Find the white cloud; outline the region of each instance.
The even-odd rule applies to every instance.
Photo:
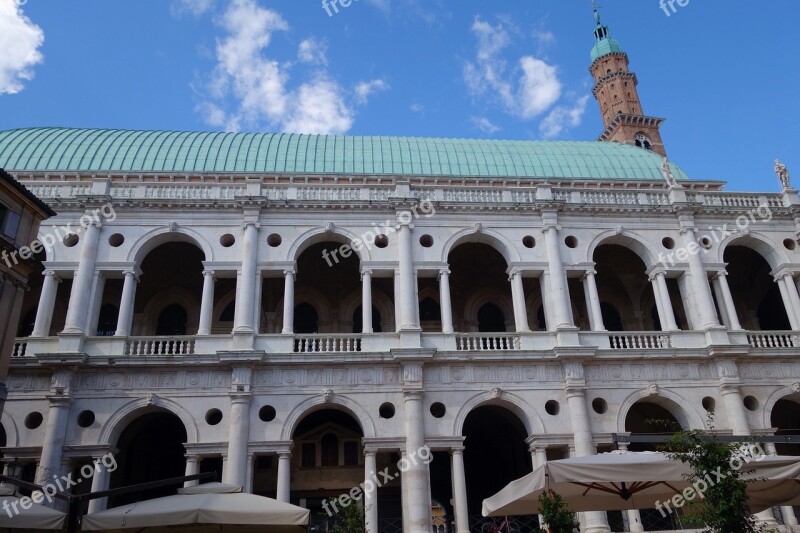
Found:
[[[425,106],[419,103],[415,103],[410,106],[410,110],[415,113],[423,113],[425,110]]]
[[[579,126],[586,109],[587,104],[589,100],[589,95],[585,95],[577,99],[573,106],[566,106],[560,105],[554,108],[540,124],[540,131],[545,138],[550,139],[558,137],[564,131],[568,128]]]
[[[16,1],[12,0],[0,0],[0,58],[0,94],[14,94],[20,92],[24,87],[24,82],[29,81],[34,77],[33,67],[43,61],[43,56],[39,49],[44,41],[44,34],[41,28],[36,25],[24,14]]]
[[[478,40],[477,52],[475,60],[466,64],[464,70],[465,82],[474,96],[484,96],[488,94],[497,99],[508,114],[524,119],[532,119],[542,114],[559,100],[563,86],[558,78],[558,68],[532,56],[523,56],[518,61],[518,68],[510,72],[506,61],[501,54],[511,41],[509,32],[505,29],[503,21],[493,25],[476,17],[471,30]],[[516,72],[520,73],[516,84],[512,81]]]
[[[501,128],[491,122],[488,118],[484,117],[478,117],[474,116],[470,118],[472,123],[477,129],[487,134],[491,135],[501,130]]]
[[[362,105],[366,104],[371,95],[377,92],[383,92],[389,90],[390,86],[384,79],[376,79],[366,82],[361,82],[356,85],[355,92],[357,102]]]
[[[291,63],[283,64],[265,55],[274,33],[288,31],[289,25],[278,12],[261,7],[255,0],[231,0],[218,23],[226,33],[223,38],[217,40],[216,55],[217,64],[205,88],[207,99],[196,107],[209,124],[231,131],[246,129],[279,128],[285,131],[308,133],[344,133],[352,127],[354,114],[345,102],[343,89],[323,70],[315,73],[314,78],[295,89],[288,88]],[[307,51],[312,52],[315,47],[307,45]],[[317,49],[316,60],[320,57]]]
[[[298,59],[302,62],[306,63],[326,65],[328,64],[327,55],[328,46],[326,41],[317,41],[314,37],[303,40],[298,47]]]
[[[187,13],[197,17],[210,11],[214,6],[215,0],[174,0],[171,6],[171,11],[174,16],[179,16]]]

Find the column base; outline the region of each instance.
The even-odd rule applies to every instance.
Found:
[[[255,336],[253,332],[234,332],[232,336],[232,340],[231,345],[232,350],[240,351],[243,350],[248,351],[253,350],[255,343]]]
[[[715,325],[704,328],[704,331],[707,345],[711,346],[726,345],[730,344],[730,341],[727,328],[723,326]]]
[[[71,332],[63,332],[58,335],[59,339],[59,351],[63,353],[83,353],[85,337],[82,332],[75,333]]]
[[[421,327],[416,329],[402,329],[400,332],[400,348],[421,348]]]
[[[580,346],[579,328],[572,326],[563,326],[556,329],[556,336],[557,346]]]

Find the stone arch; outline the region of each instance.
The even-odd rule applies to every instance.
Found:
[[[587,249],[587,256],[585,260],[590,263],[594,262],[594,255],[597,248],[603,245],[618,245],[627,248],[641,258],[647,269],[656,264],[657,254],[648,246],[648,241],[636,233],[626,230],[619,233],[615,230],[608,230],[596,236],[589,245]]]
[[[351,245],[355,239],[362,240],[360,236],[348,230],[342,228],[336,227],[330,230],[319,227],[307,231],[295,239],[292,244],[287,253],[286,260],[294,262],[296,264],[299,257],[306,249],[315,244],[331,241]],[[353,250],[359,258],[360,262],[367,262],[371,261],[369,247],[374,245],[368,245],[360,246],[360,250]]]
[[[500,233],[489,229],[483,229],[479,232],[472,228],[462,230],[456,233],[449,238],[443,247],[442,263],[447,264],[450,253],[461,244],[470,243],[486,244],[494,249],[503,256],[508,266],[521,260],[520,255],[514,246]]]
[[[524,426],[529,435],[545,435],[544,424],[534,408],[518,395],[505,391],[500,391],[498,396],[491,391],[475,394],[465,402],[456,415],[453,428],[453,436],[462,436],[463,427],[467,417],[471,412],[479,407],[490,405],[505,408],[516,416]]]
[[[151,251],[161,245],[176,242],[181,242],[191,244],[197,246],[205,255],[205,261],[213,261],[213,249],[209,242],[199,233],[192,229],[181,226],[177,226],[175,230],[165,227],[155,229],[150,231],[138,239],[131,248],[126,261],[139,265]]]
[[[186,431],[188,444],[198,443],[198,430],[193,416],[183,407],[171,400],[165,399],[155,395],[144,398],[140,398],[127,403],[112,414],[102,427],[99,437],[99,444],[115,446],[123,430],[138,417],[147,413],[163,411],[176,415],[182,422]]]
[[[515,318],[512,301],[510,297],[504,294],[501,295],[491,288],[485,288],[472,292],[466,301],[464,308],[464,313],[463,317],[465,321],[477,323],[479,310],[485,305],[490,303],[496,305],[503,311],[504,317],[506,322],[513,325]]]
[[[234,303],[236,298],[236,287],[223,294],[219,299],[214,305],[213,324],[219,324],[221,315],[231,303]],[[260,305],[259,301],[256,305]]]
[[[330,323],[335,316],[333,312],[329,300],[319,291],[311,287],[301,287],[296,290],[295,295],[295,307],[301,304],[306,303],[314,307],[318,315],[318,319],[320,323]],[[283,315],[284,299],[283,297],[277,302],[276,315],[276,323],[282,323]]]
[[[291,441],[295,430],[301,421],[310,413],[324,409],[333,409],[342,411],[353,417],[359,425],[365,438],[374,438],[376,434],[374,424],[368,413],[356,402],[346,396],[338,394],[332,394],[331,398],[326,400],[326,396],[320,395],[309,398],[295,407],[284,422],[281,437],[282,441]]]
[[[372,306],[377,309],[381,316],[381,320],[386,332],[386,324],[394,324],[394,304],[383,291],[378,290],[373,287],[372,292]],[[361,290],[354,290],[343,300],[339,308],[339,313],[338,318],[340,323],[352,321],[355,312],[362,304],[362,294]]]
[[[725,252],[729,246],[742,246],[750,249],[762,256],[774,271],[781,265],[790,262],[788,255],[783,252],[767,237],[754,232],[747,235],[737,235],[729,236],[722,241],[718,247],[718,253],[717,262],[723,263]]]
[[[170,290],[171,291],[161,293],[148,301],[143,310],[141,324],[144,329],[144,334],[147,335],[155,333],[157,319],[162,310],[173,303],[181,306],[187,311],[187,335],[195,334],[188,332],[197,328],[199,320],[201,302],[191,291],[177,287]]]
[[[637,402],[644,400],[662,407],[671,413],[683,427],[690,429],[706,429],[705,417],[690,407],[691,403],[681,396],[671,391],[659,387],[655,395],[650,388],[636,391],[630,394],[622,403],[618,411],[617,432],[622,433],[626,431],[625,424],[628,413]]]
[[[8,413],[7,409],[4,409],[0,421],[6,434],[6,447],[17,447],[19,444],[19,437],[16,423],[12,416]]]
[[[788,400],[800,404],[800,383],[796,383],[791,386],[781,388],[772,393],[766,401],[762,412],[763,420],[762,418],[763,428],[770,428],[772,423],[772,415],[775,405],[781,400]]]

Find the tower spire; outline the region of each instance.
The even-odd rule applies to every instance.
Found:
[[[599,104],[605,129],[599,140],[633,145],[667,156],[659,130],[664,119],[645,116],[637,90],[638,79],[635,73],[629,70],[629,59],[618,41],[610,37],[608,27],[602,24],[597,3],[593,0],[592,4],[596,26],[594,30],[595,44],[591,51],[591,62],[590,71],[595,81],[593,93]]]

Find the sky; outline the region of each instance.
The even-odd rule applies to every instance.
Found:
[[[594,25],[590,0],[350,0],[182,0],[0,0],[0,129],[37,126],[92,127],[99,128],[320,133],[532,140],[595,140],[603,129],[588,70]],[[629,55],[646,115],[668,119],[661,129],[669,156],[694,179],[727,180],[729,190],[778,191],[773,161],[779,157],[800,182],[800,48],[795,40],[800,1],[689,0],[685,6],[658,0],[599,0],[601,19]]]

